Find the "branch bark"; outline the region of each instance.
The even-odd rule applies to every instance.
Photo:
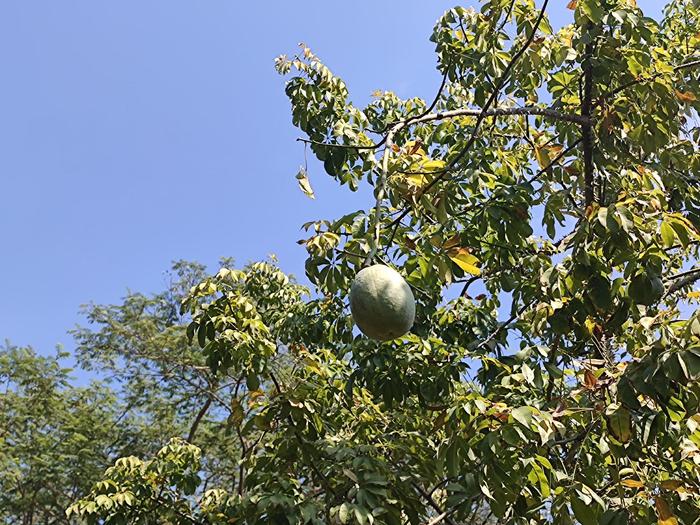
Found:
[[[388,128],[387,134],[392,131],[396,134],[399,131],[413,125],[432,121],[443,120],[463,116],[471,116],[478,117],[483,114],[483,118],[506,116],[521,116],[526,115],[541,116],[562,121],[583,124],[589,121],[585,116],[563,112],[555,109],[535,106],[527,106],[522,108],[504,107],[494,108],[486,110],[475,108],[464,108],[441,112],[432,112],[432,108],[427,112],[417,116],[404,119],[396,122]],[[300,137],[295,140],[299,142],[333,148],[339,148],[359,150],[371,150],[381,148],[387,141],[387,135],[382,140],[372,145],[365,146],[355,145],[326,143]]]
[[[199,425],[201,421],[206,414],[211,405],[212,401],[212,397],[208,397],[206,401],[202,407],[197,414],[191,426],[186,440],[190,443],[192,443]]]
[[[433,509],[441,515],[445,522],[449,525],[457,525],[439,505],[435,501],[432,496],[423,489],[418,483],[412,482],[412,485],[417,492],[424,498]]]
[[[581,124],[583,149],[584,171],[584,190],[585,208],[593,203],[595,199],[595,177],[593,161],[593,152],[594,142],[592,125],[590,119],[593,107],[592,102],[593,75],[592,70],[592,57],[594,49],[592,42],[585,45],[584,74],[584,78],[583,97],[581,109],[582,116],[589,120]]]
[[[677,274],[669,278],[671,282],[665,295],[669,295],[678,291],[687,286],[691,285],[700,280],[700,268],[695,268],[690,270]]]

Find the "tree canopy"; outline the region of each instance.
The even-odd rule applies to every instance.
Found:
[[[160,350],[170,325],[149,324],[86,339],[91,357],[128,343],[126,374],[144,374],[133,399],[166,391],[190,411],[171,413],[175,438],[154,454],[120,458],[91,491],[68,508],[68,516],[94,523],[261,524],[265,523],[454,524],[485,522],[521,524],[697,524],[700,513],[700,320],[693,284],[700,279],[697,263],[700,243],[700,99],[700,3],[695,0],[672,0],[660,21],[645,16],[632,0],[571,0],[572,23],[555,31],[547,19],[548,0],[483,0],[478,10],[458,7],[444,13],[432,33],[442,82],[434,100],[402,99],[390,91],[379,91],[364,109],[352,104],[347,86],[306,46],[294,57],[279,56],[275,67],[285,77],[294,122],[307,136],[301,140],[322,163],[327,174],[351,191],[368,184],[375,196],[366,209],[305,225],[309,290],[293,281],[272,262],[224,268],[194,284],[172,318],[198,350],[182,340],[163,354],[161,377],[179,376],[162,384],[148,380],[140,365],[145,342]],[[348,306],[349,287],[358,270],[374,262],[393,266],[405,277],[416,299],[416,321],[409,335],[383,344],[367,339],[354,329]],[[202,483],[203,466],[219,453],[188,442],[181,426],[188,413],[187,427],[212,405],[225,412],[213,440],[230,444],[225,471],[210,483]],[[305,168],[297,176],[302,192],[314,194]]]

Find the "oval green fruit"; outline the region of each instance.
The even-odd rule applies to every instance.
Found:
[[[395,339],[407,333],[412,326],[415,318],[415,300],[411,290],[407,283],[400,274],[390,267],[383,265],[374,265],[363,269],[357,274],[352,284],[350,292],[350,304],[353,320],[361,331],[368,337],[376,340],[384,341]]]

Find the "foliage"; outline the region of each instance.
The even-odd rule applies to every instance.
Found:
[[[184,317],[179,314],[180,303],[191,286],[206,276],[203,265],[178,261],[169,272],[165,290],[152,295],[129,293],[119,305],[88,305],[83,311],[90,325],[73,330],[77,345],[76,358],[83,371],[92,372],[103,380],[80,387],[75,387],[74,372],[63,365],[69,353],[61,352],[54,357],[40,357],[31,349],[9,346],[0,349],[0,382],[4,387],[0,395],[0,523],[70,523],[63,511],[99,480],[106,467],[123,455],[148,456],[157,452],[171,436],[183,436],[207,452],[199,473],[203,484],[230,485],[239,452],[239,439],[226,431],[229,412],[221,406],[222,398],[230,399],[237,378],[213,378],[197,346],[188,344]]]
[[[19,348],[8,345],[0,349],[0,382],[3,386],[3,392],[0,396],[0,522],[7,524],[67,523],[63,510],[75,499],[86,492],[94,481],[98,479],[108,462],[121,454],[128,436],[114,425],[119,414],[115,396],[102,385],[95,383],[83,388],[68,387],[70,370],[62,367],[60,361],[68,356],[65,352],[58,352],[55,357],[40,357],[30,348]]]
[[[347,86],[306,47],[298,57],[277,59],[279,73],[293,75],[287,84],[294,124],[307,134],[310,147],[331,177],[353,190],[365,183],[374,188],[375,205],[340,218],[308,224],[306,273],[315,290],[311,299],[272,264],[259,263],[240,270],[226,269],[194,286],[182,308],[193,317],[188,329],[214,379],[230,374],[246,379],[225,399],[230,427],[240,441],[235,487],[195,488],[198,450],[177,440],[149,461],[122,460],[70,512],[91,522],[228,523],[468,523],[485,510],[500,523],[696,523],[700,508],[700,321],[690,286],[700,278],[696,264],[700,239],[699,81],[700,49],[698,1],[672,1],[660,23],[643,15],[633,0],[572,0],[573,22],[555,32],[548,23],[544,1],[540,9],[530,0],[485,0],[480,11],[457,7],[445,13],[432,34],[444,83],[434,103],[382,92],[363,110],[350,103]],[[413,289],[419,305],[411,335],[378,345],[353,332],[347,306],[348,287],[357,270],[374,261],[398,267]]]
[[[187,317],[180,314],[180,305],[190,288],[206,277],[206,269],[200,264],[177,260],[168,274],[165,290],[151,295],[130,292],[118,305],[87,305],[83,312],[90,325],[72,331],[77,343],[77,359],[84,369],[98,372],[114,384],[132,419],[138,426],[137,437],[128,449],[128,455],[149,456],[159,450],[165,440],[173,436],[181,436],[202,447],[207,453],[204,467],[207,483],[231,485],[230,472],[236,465],[229,457],[237,455],[238,440],[226,431],[228,400],[240,382],[240,378],[213,374],[196,344],[190,344],[186,332]],[[224,259],[221,264],[230,264],[230,259]]]

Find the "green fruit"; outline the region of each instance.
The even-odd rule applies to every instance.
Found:
[[[363,269],[357,274],[350,289],[350,305],[353,319],[358,327],[367,337],[381,341],[388,341],[399,337],[407,333],[413,325],[415,314],[415,299],[409,286],[399,273],[386,265],[375,265]]]

